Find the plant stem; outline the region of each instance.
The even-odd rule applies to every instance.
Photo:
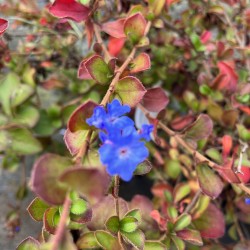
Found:
[[[114,187],[113,192],[115,200],[115,206],[116,214],[119,218],[120,217],[119,204],[119,181],[120,183],[119,177],[120,176],[116,175],[114,181]]]
[[[91,130],[89,130],[85,140],[84,141],[78,153],[74,159],[75,163],[77,164],[81,164],[81,162],[83,158],[83,157],[87,152],[90,142],[93,131]]]
[[[68,194],[67,194],[65,198],[65,200],[63,206],[63,210],[60,219],[58,227],[57,227],[55,235],[53,239],[52,240],[52,245],[51,250],[58,250],[60,246],[60,244],[63,238],[66,226],[67,220],[69,214],[70,204],[71,206],[71,201]]]
[[[185,207],[184,213],[189,213],[193,207],[194,207],[200,196],[202,192],[200,191],[202,190],[198,190],[191,201],[186,208]]]
[[[224,169],[200,153],[185,142],[181,136],[181,135],[176,134],[173,130],[170,129],[164,124],[160,121],[159,120],[158,125],[159,127],[170,136],[174,137],[177,142],[197,159],[201,162],[207,162],[210,167],[216,170],[220,169]],[[250,189],[247,187],[242,183],[236,183],[235,185],[250,195]],[[154,119],[154,118],[150,116],[149,112],[140,104],[138,106],[142,111],[148,119]]]

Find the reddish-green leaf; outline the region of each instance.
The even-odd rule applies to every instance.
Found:
[[[31,178],[31,186],[33,191],[45,201],[51,204],[55,205],[59,205],[63,203],[67,190],[67,185],[59,181],[59,176],[63,173],[65,169],[72,165],[71,161],[68,158],[53,154],[45,154],[38,159],[35,163],[32,171]]]
[[[81,130],[87,130],[91,128],[86,122],[86,119],[92,116],[94,108],[98,105],[97,104],[90,100],[89,100],[78,107],[72,114],[69,119],[68,124],[68,128],[70,131],[71,132],[75,132]]]
[[[93,232],[88,232],[84,234],[78,239],[77,243],[77,247],[80,249],[95,249],[100,247],[97,240],[96,241],[95,233]]]
[[[39,250],[40,248],[40,244],[37,240],[32,237],[29,237],[27,238],[20,243],[16,249],[17,250]]]
[[[104,249],[109,250],[115,250],[120,249],[120,245],[118,239],[105,231],[99,230],[95,232],[95,235],[98,242]]]
[[[116,215],[115,206],[115,201],[112,195],[109,195],[104,197],[100,200],[92,207],[93,211],[93,216],[91,222],[88,223],[88,227],[91,231],[99,229],[105,229],[105,224],[108,219],[112,216]],[[119,202],[120,216],[123,217],[128,210],[128,206],[126,202],[123,199],[119,198]]]
[[[179,202],[181,200],[191,192],[189,191],[191,191],[188,183],[178,183],[180,184],[176,185],[173,192],[174,200],[175,203]]]
[[[8,27],[8,21],[4,19],[0,18],[0,35],[4,33]]]
[[[106,221],[105,225],[109,231],[113,234],[117,234],[120,228],[120,226],[119,217],[117,216],[112,216]]]
[[[40,198],[36,197],[30,204],[27,209],[27,210],[32,218],[37,221],[42,221],[43,219],[44,212],[49,208],[49,205],[47,204],[42,200]]]
[[[225,232],[225,222],[223,213],[214,205],[210,203],[206,211],[197,219],[193,221],[194,224],[197,230],[199,230],[202,237],[207,238],[219,238],[223,236]]]
[[[106,84],[110,82],[112,78],[113,74],[112,72],[101,56],[97,55],[95,55],[85,61],[85,66],[88,72],[92,77],[95,80],[99,83],[102,84]]]
[[[178,237],[185,241],[186,241],[194,245],[201,246],[203,245],[203,242],[200,234],[199,231],[190,229],[185,229],[180,231],[179,231],[176,233]]]
[[[103,31],[113,37],[118,38],[125,38],[126,36],[124,32],[124,23],[126,19],[124,18],[114,21],[110,22],[109,22],[102,24],[102,31]]]
[[[196,171],[200,187],[203,192],[203,193],[214,199],[218,197],[222,191],[224,186],[223,183],[218,175],[210,168],[206,162],[200,162],[196,167]]]
[[[89,12],[90,14],[90,9],[74,0],[55,0],[55,1],[49,8],[49,12],[53,15],[59,18],[68,18],[73,20],[77,22],[80,22],[86,20],[88,17]]]
[[[58,207],[50,207],[45,211],[43,219],[43,223],[46,231],[50,233],[51,234],[55,234],[56,228],[60,214],[59,216],[59,212]]]
[[[211,119],[208,115],[202,114],[201,114],[194,123],[193,123],[187,128],[186,128],[184,132],[183,132],[186,139],[196,141],[209,137],[212,132],[213,128],[213,123]]]
[[[141,82],[136,77],[128,76],[127,76],[118,81],[118,82],[115,87],[115,92],[121,100],[123,104],[127,104],[132,107],[136,106],[141,100],[144,95],[145,95],[146,91],[146,90]]]
[[[135,73],[143,71],[150,69],[151,65],[151,63],[149,55],[146,53],[142,53],[140,54],[133,60],[132,61],[130,65],[130,73]]]
[[[124,32],[126,35],[132,42],[134,44],[138,43],[139,41],[144,35],[146,27],[147,24],[145,19],[141,13],[137,13],[126,19],[126,20],[124,23]]]
[[[78,192],[89,201],[94,203],[95,202],[101,198],[106,192],[109,184],[109,177],[107,174],[100,171],[96,169],[88,169],[82,167],[82,166],[79,166],[65,170],[60,177],[60,181],[65,184],[66,184],[72,189]],[[93,184],[98,183],[98,186]]]
[[[139,250],[140,250],[144,248],[145,236],[143,232],[141,230],[137,229],[138,230],[129,233],[122,231],[124,232],[121,232],[123,238],[128,242],[134,247]]]
[[[147,160],[144,161],[137,166],[135,172],[134,170],[134,175],[144,175],[150,172],[152,168],[152,164]]]
[[[158,87],[156,88],[152,88],[147,90],[147,92],[144,96],[142,100],[142,105],[148,110],[152,112],[159,112],[164,109],[167,105],[169,101],[169,99],[168,97],[162,88]]]
[[[82,146],[86,138],[89,131],[87,130],[80,130],[72,133],[69,129],[67,129],[64,135],[64,140],[67,147],[71,154],[71,155],[75,155],[78,153]]]

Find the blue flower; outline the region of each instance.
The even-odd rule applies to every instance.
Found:
[[[250,205],[250,198],[245,198],[245,203],[248,205]]]
[[[138,164],[145,160],[148,156],[148,150],[145,145],[142,141],[138,140],[138,135],[136,131],[131,129],[133,127],[129,127],[122,130],[118,130],[114,129],[110,134],[100,133],[100,137],[103,143],[99,150],[100,158],[102,163],[107,166],[107,172],[111,175],[119,175],[123,180],[128,181],[132,178],[134,172]]]
[[[116,99],[107,105],[107,110],[100,106],[95,108],[92,117],[86,120],[88,124],[100,129],[99,135],[102,145],[99,150],[101,162],[107,167],[107,172],[111,175],[118,175],[125,181],[129,181],[133,177],[133,173],[138,165],[148,157],[148,151],[142,139],[149,141],[150,139],[150,134],[153,129],[153,125],[143,125],[141,130],[137,131],[134,126],[134,122],[128,117],[123,115],[130,111],[130,107],[127,105],[123,105]]]
[[[99,106],[94,109],[94,113],[91,118],[89,118],[85,121],[91,126],[95,126],[95,127],[103,130],[107,130],[112,129],[113,125],[114,126],[118,128],[122,128],[128,126],[133,126],[134,124],[133,120],[132,120],[126,116],[121,116],[123,115],[129,112],[130,112],[130,107],[127,105],[123,105],[116,99],[111,103],[107,105],[107,112],[103,107]]]

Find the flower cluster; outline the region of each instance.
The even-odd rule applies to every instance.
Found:
[[[101,106],[96,107],[92,116],[87,121],[88,124],[101,130],[99,135],[102,145],[99,150],[101,162],[107,167],[107,172],[111,175],[119,175],[123,180],[128,181],[132,178],[134,171],[138,165],[148,157],[148,150],[145,145],[143,139],[149,141],[150,139],[150,134],[153,129],[153,125],[143,125],[141,130],[137,131],[135,128],[133,120],[123,114],[130,112],[130,107],[127,105],[123,105],[116,99],[109,104],[107,104],[107,110]]]

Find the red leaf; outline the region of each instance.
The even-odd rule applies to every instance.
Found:
[[[149,55],[146,53],[142,53],[138,55],[131,63],[132,67],[131,68],[130,73],[135,73],[143,71],[150,69],[151,65],[151,63]]]
[[[68,124],[68,128],[70,131],[71,132],[76,132],[76,131],[89,129],[91,127],[86,123],[86,119],[92,116],[94,108],[98,105],[92,101],[89,100],[78,107],[72,114],[69,119]]]
[[[103,29],[101,30],[113,37],[118,38],[125,38],[126,36],[124,32],[124,23],[126,19],[124,17],[123,19],[119,19],[115,21],[104,23],[101,28]]]
[[[0,35],[4,33],[8,27],[8,21],[4,19],[0,18]]]
[[[214,205],[210,203],[206,211],[197,219],[193,221],[193,222],[195,226],[200,232],[201,236],[205,238],[210,238],[215,239],[219,238],[223,236],[225,232],[225,222],[223,213]]]
[[[117,56],[119,54],[123,47],[126,39],[124,38],[116,38],[111,36],[109,37],[108,46],[108,52],[109,50],[110,55],[115,56]]]
[[[207,31],[204,31],[200,37],[201,42],[204,44],[206,44],[210,39],[212,35],[212,33],[211,32],[206,30]]]
[[[166,230],[166,228],[167,220],[161,216],[158,210],[153,210],[150,214],[151,217],[156,221],[159,226],[159,227],[162,231]]]
[[[221,61],[217,63],[217,67],[218,66],[220,72],[214,80],[212,85],[217,89],[221,90],[223,89],[231,91],[235,91],[236,89],[237,84],[238,80],[238,76],[236,72],[235,71],[235,67],[233,63],[224,61]]]
[[[68,18],[73,20],[77,22],[79,22],[83,21],[87,19],[90,12],[90,9],[87,7],[79,3],[74,0],[55,0],[55,1],[49,8],[49,12],[56,17],[61,18]]]
[[[243,174],[239,173],[237,173],[237,175],[243,183],[248,183],[250,180],[250,168],[246,166],[241,166],[241,170]]]
[[[89,72],[88,71],[85,65],[86,62],[89,58],[85,59],[80,63],[78,70],[78,78],[81,79],[85,79],[85,80],[89,79],[93,79]]]
[[[236,176],[234,169],[233,171],[234,160],[235,159],[228,161],[221,167],[222,168],[217,169],[217,171],[223,179],[230,183],[240,183],[240,181],[237,175]]]
[[[159,112],[164,109],[167,105],[169,101],[169,99],[168,97],[162,88],[158,87],[156,88],[154,88],[148,89],[142,100],[142,105],[148,110],[152,112]]]
[[[194,115],[186,115],[184,116],[180,116],[173,119],[171,123],[171,127],[175,130],[182,130],[186,127],[190,125],[195,119]]]
[[[88,44],[88,48],[90,48],[93,40],[94,30],[93,24],[91,20],[87,20],[85,24],[86,29],[86,33]]]
[[[224,159],[226,159],[229,155],[232,148],[232,137],[228,135],[224,135],[222,139],[222,148],[223,146],[222,154]]]

